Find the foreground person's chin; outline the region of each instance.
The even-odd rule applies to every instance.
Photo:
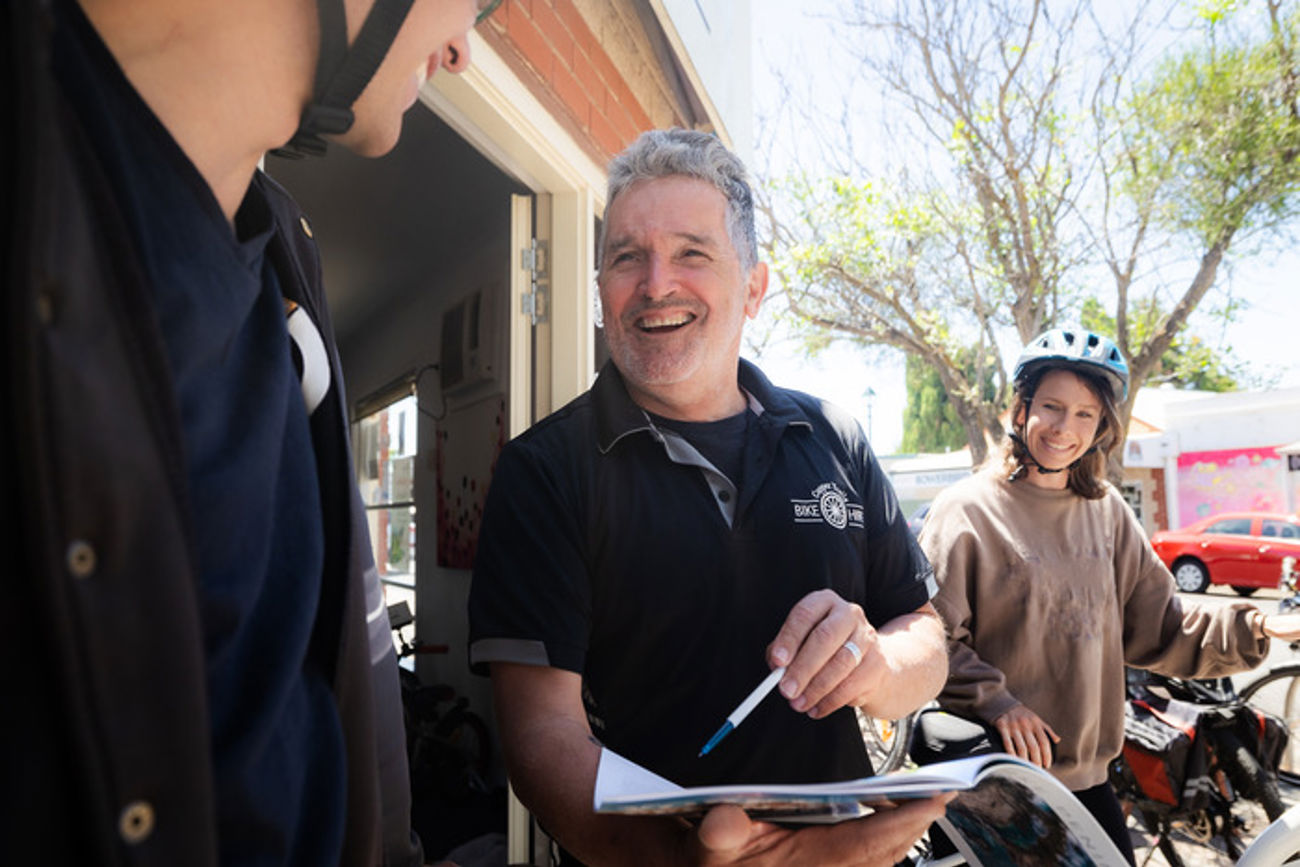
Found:
[[[327,137],[358,156],[369,158],[384,156],[396,146],[401,132],[400,119],[393,129],[375,130],[359,130],[355,128],[342,136]]]

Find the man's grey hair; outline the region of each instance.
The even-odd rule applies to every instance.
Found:
[[[748,273],[758,262],[753,196],[747,172],[743,163],[712,134],[678,128],[646,131],[610,162],[606,206],[607,215],[619,195],[637,182],[674,176],[685,176],[705,181],[717,189],[726,198],[726,225],[744,273]],[[602,223],[602,237],[598,255],[603,259],[604,227]]]

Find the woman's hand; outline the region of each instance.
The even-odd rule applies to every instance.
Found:
[[[1035,713],[1023,705],[1019,705],[999,716],[993,723],[1002,737],[1005,751],[1046,769],[1050,769],[1052,762],[1052,744],[1059,743],[1060,738],[1050,726]]]
[[[1264,636],[1290,642],[1300,641],[1300,614],[1275,614],[1271,615],[1261,615],[1262,626],[1261,630]]]

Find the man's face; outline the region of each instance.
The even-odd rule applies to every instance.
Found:
[[[395,40],[375,74],[353,106],[355,122],[350,131],[336,138],[340,143],[362,156],[378,156],[386,153],[396,145],[401,132],[402,116],[416,101],[420,86],[440,68],[458,74],[470,65],[470,53],[467,37],[479,8],[478,0],[415,0]],[[350,45],[354,40],[375,0],[347,0],[346,9]]]
[[[756,315],[766,288],[766,269],[761,263],[745,274],[726,226],[726,198],[708,182],[682,175],[637,182],[619,195],[607,212],[599,282],[605,332],[611,355],[634,398],[661,411],[666,406],[707,403],[712,394],[735,395],[740,340],[745,318]]]

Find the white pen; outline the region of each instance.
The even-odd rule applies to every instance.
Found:
[[[743,721],[746,717],[779,682],[787,669],[783,666],[772,670],[769,674],[740,704],[727,718],[723,725],[709,740],[700,752],[699,758],[708,753],[728,734]]]

